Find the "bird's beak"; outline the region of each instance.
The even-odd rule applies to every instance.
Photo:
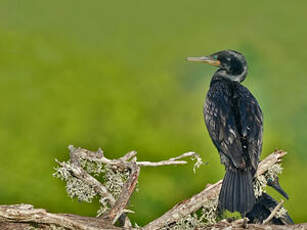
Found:
[[[186,60],[192,62],[199,62],[206,63],[210,65],[219,67],[221,64],[219,60],[217,60],[210,56],[204,56],[200,57],[187,57]]]
[[[282,195],[287,199],[289,199],[288,195],[281,187],[279,183],[279,179],[277,177],[274,181],[270,180],[267,181],[267,184],[272,187],[278,192]]]

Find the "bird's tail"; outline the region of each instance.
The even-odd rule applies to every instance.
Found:
[[[241,213],[242,216],[245,216],[247,212],[251,210],[256,202],[253,187],[253,177],[251,171],[247,170],[233,169],[228,168],[224,177],[221,189],[219,196],[218,209],[221,214],[225,209],[226,209],[232,212],[236,211]]]

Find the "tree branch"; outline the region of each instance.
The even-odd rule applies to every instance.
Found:
[[[42,209],[34,209],[32,205],[26,204],[21,204],[17,205],[0,205],[0,223],[1,229],[6,229],[1,226],[7,226],[3,224],[8,224],[8,226],[15,227],[11,229],[17,229],[18,223],[28,224],[28,226],[36,226],[33,224],[39,224],[38,228],[45,229],[46,225],[50,226],[51,225],[63,227],[68,229],[81,230],[93,230],[106,229],[115,230],[120,228],[113,226],[112,223],[95,218],[91,217],[83,217],[75,215],[69,214],[54,214],[46,212],[46,210]]]
[[[268,224],[273,218],[282,206],[284,202],[282,199],[281,202],[276,206],[268,217],[263,222],[263,224]]]
[[[59,227],[67,229],[88,230],[108,229],[113,230],[124,228],[115,227],[114,223],[123,217],[129,223],[129,219],[124,215],[127,212],[126,207],[137,183],[141,166],[158,166],[167,165],[184,164],[187,162],[180,159],[187,157],[194,157],[197,161],[194,168],[199,166],[202,162],[198,154],[192,152],[188,152],[176,157],[166,160],[158,162],[140,161],[136,160],[136,152],[132,151],[117,159],[110,159],[106,158],[101,150],[94,152],[85,149],[70,147],[70,161],[66,162],[56,162],[61,166],[63,170],[57,169],[64,179],[70,175],[95,189],[96,193],[105,199],[109,199],[110,209],[99,218],[85,217],[69,214],[52,214],[43,209],[34,209],[32,205],[23,204],[15,205],[0,205],[0,229],[14,230],[30,228],[34,226],[37,229],[53,229],[53,227]],[[174,223],[200,209],[210,202],[217,199],[221,187],[222,179],[213,185],[207,185],[204,190],[188,199],[177,204],[163,215],[145,226],[142,230],[155,230],[160,229],[167,225]],[[110,166],[108,170],[112,170],[124,172],[129,172],[128,178],[121,188],[120,194],[114,197],[107,187],[92,176],[84,168],[84,159],[93,162],[104,164]],[[279,226],[275,225],[265,225],[247,224],[248,219],[243,219],[230,222],[224,220],[210,226],[206,226],[198,229],[208,230],[211,229],[234,229],[238,230],[249,229],[265,230],[269,229],[273,230],[278,229],[307,229],[307,223],[296,225]],[[281,162],[282,157],[286,155],[286,152],[280,151],[275,151],[259,163],[257,174],[258,176],[264,174],[275,164]],[[265,222],[274,216],[282,204],[279,204]],[[129,229],[135,229],[128,225]]]
[[[175,222],[181,218],[186,216],[196,211],[211,200],[215,200],[218,196],[222,183],[222,179],[216,183],[205,188],[204,190],[188,199],[177,204],[171,209],[165,213],[165,214],[146,225],[143,229],[146,230],[151,230],[158,229],[170,223]],[[260,163],[257,171],[257,175],[260,175],[264,173],[275,164],[280,161],[282,157],[286,155],[286,152],[282,151],[275,151],[263,160]]]
[[[46,212],[44,209],[34,209],[32,205],[26,204],[20,204],[16,205],[0,205],[0,229],[11,230],[21,230],[34,228],[37,229],[53,229],[52,226],[56,227],[60,227],[71,230],[123,230],[123,228],[116,227],[109,222],[98,218],[89,217],[85,217],[69,214],[54,214]],[[247,219],[240,219],[230,223],[225,220],[223,220],[216,224],[202,228],[198,228],[198,230],[228,230],[232,229],[239,230],[293,230],[307,230],[307,223],[292,225],[271,225],[247,224]],[[128,228],[132,230],[136,230],[136,228]]]
[[[70,172],[72,176],[77,178],[81,180],[85,183],[93,187],[98,194],[103,197],[104,197],[109,200],[110,205],[112,206],[114,205],[116,200],[115,199],[111,193],[107,190],[105,186],[104,186],[97,180],[85,171],[79,164],[79,161],[78,164],[68,164],[64,162],[59,162],[57,159],[56,161],[57,163],[64,168],[65,168]]]
[[[114,225],[117,220],[124,212],[125,207],[126,207],[131,196],[136,186],[140,170],[135,161],[135,159],[131,164],[131,173],[129,178],[125,184],[121,193],[118,199],[115,204],[106,214],[102,216],[102,218],[111,221]]]
[[[202,164],[203,164],[202,160],[198,154],[194,152],[186,152],[176,157],[170,158],[170,159],[157,162],[144,161],[140,161],[136,163],[140,166],[149,166],[153,167],[171,165],[176,165],[185,164],[188,162],[180,159],[191,157],[196,159],[196,162],[194,166],[194,170],[200,166]]]
[[[220,221],[220,222],[213,225],[202,228],[197,229],[200,230],[232,230],[230,229],[237,230],[247,230],[245,229],[252,230],[306,230],[307,228],[307,223],[298,224],[294,225],[273,225],[253,224],[247,224],[247,220],[245,219],[240,219],[233,222],[228,222],[225,220]]]

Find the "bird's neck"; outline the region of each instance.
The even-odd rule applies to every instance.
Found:
[[[217,71],[212,78],[210,85],[211,86],[215,84],[216,83],[223,83],[221,84],[226,85],[231,88],[236,87],[241,84],[239,83],[241,82],[234,81],[229,78],[230,77],[225,77],[225,76],[218,73],[218,71]]]
[[[244,66],[244,67],[241,73],[237,74],[232,74],[228,72],[224,69],[218,69],[215,73],[213,77],[213,78],[217,80],[220,79],[226,79],[233,82],[237,82],[239,83],[245,80],[245,79],[247,75],[247,66]]]

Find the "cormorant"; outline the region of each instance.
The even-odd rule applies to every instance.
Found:
[[[253,179],[257,169],[262,146],[263,118],[261,109],[256,99],[247,88],[240,84],[247,77],[247,63],[244,56],[239,52],[232,50],[224,50],[208,56],[198,57],[188,57],[186,61],[200,62],[219,67],[213,76],[210,84],[210,88],[207,95],[204,107],[204,116],[206,125],[210,136],[220,155],[221,162],[225,165],[226,171],[219,196],[218,209],[220,213],[226,209],[232,212],[239,211],[243,217],[251,210],[256,202],[253,187]]]
[[[249,223],[260,224],[262,224],[264,220],[266,220],[274,209],[278,204],[278,202],[271,197],[271,196],[264,192],[256,199],[256,203],[250,212],[247,213],[246,216],[249,220]],[[269,223],[271,224],[282,225],[294,224],[293,220],[291,218],[286,210],[284,210],[281,214],[277,215],[274,216]],[[271,186],[273,188],[283,196],[287,199],[289,199],[288,195],[279,184],[279,178],[277,177],[275,178],[267,178],[267,185]]]
[[[257,199],[256,203],[253,208],[250,212],[246,214],[246,217],[248,217],[250,223],[258,224],[262,224],[264,220],[266,220],[274,209],[278,204],[278,202],[272,198],[272,197],[265,193],[261,193],[263,194],[258,198]],[[288,213],[286,211],[280,215],[275,215],[270,222],[270,224],[281,225],[285,225],[294,224],[293,220],[291,218]]]

